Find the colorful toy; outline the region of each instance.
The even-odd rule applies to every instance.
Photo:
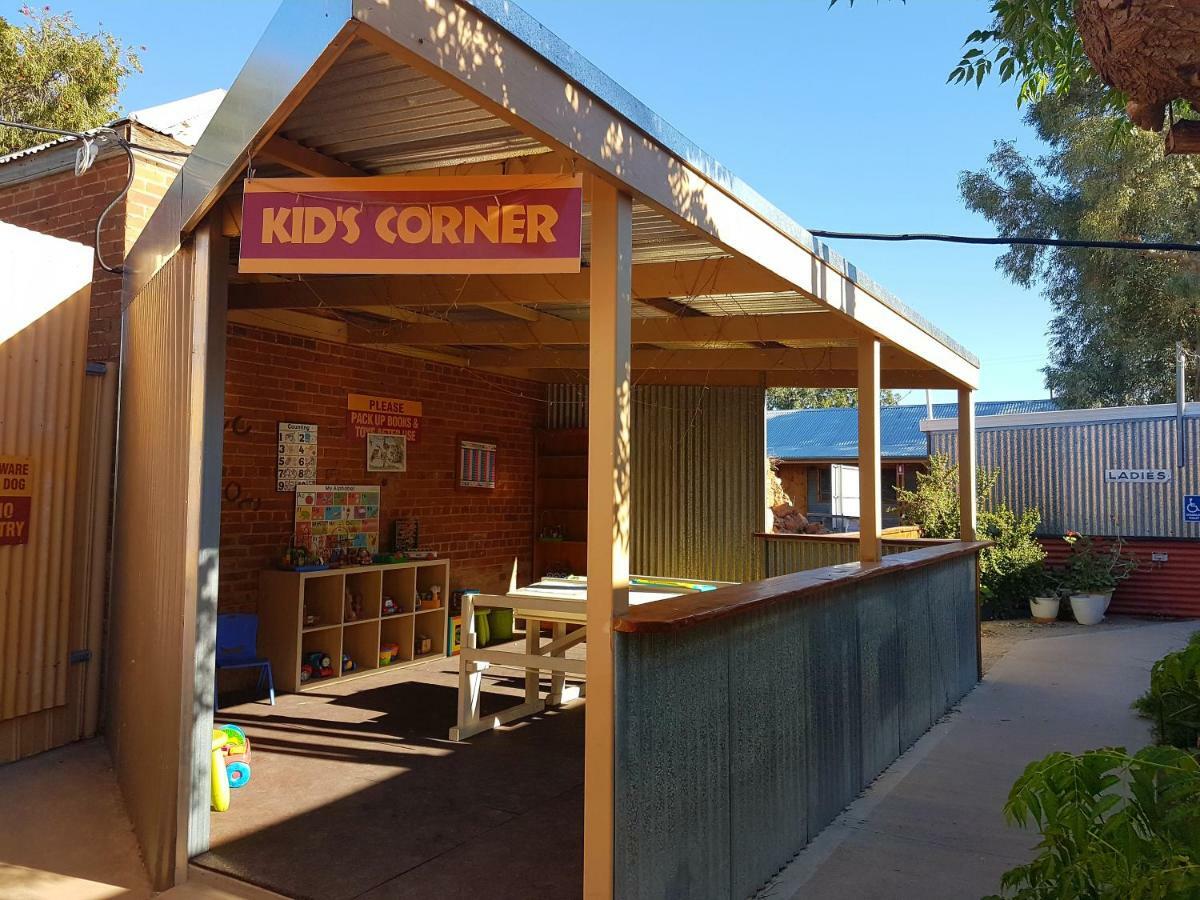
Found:
[[[311,651],[304,654],[304,662],[301,669],[302,679],[307,680],[318,677],[329,677],[335,674],[332,665],[332,659],[322,651]],[[305,665],[310,669],[308,679],[303,676]]]
[[[217,730],[225,734],[227,739],[221,749],[228,783],[230,789],[238,789],[245,786],[251,778],[250,757],[250,743],[244,732],[239,726],[229,724],[220,726]]]
[[[390,665],[395,657],[399,655],[399,645],[389,642],[380,644],[379,657],[379,666],[385,666]]]
[[[348,653],[344,652],[342,654],[341,667],[343,673],[347,673],[355,671],[356,667],[355,663]]]
[[[214,811],[221,812],[228,811],[230,804],[230,785],[223,749],[230,737],[223,731],[214,729],[212,734],[211,779],[212,807]]]
[[[386,616],[395,615],[400,611],[392,596],[384,595],[382,599],[382,615]]]

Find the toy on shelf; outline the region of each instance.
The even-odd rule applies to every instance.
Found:
[[[441,587],[436,585],[427,590],[422,592],[418,592],[418,610],[422,611],[439,608],[440,604],[440,597]]]
[[[302,680],[310,680],[314,678],[330,677],[335,674],[332,668],[332,659],[322,651],[311,651],[304,654],[304,663],[301,670]],[[303,677],[305,667],[309,670],[307,678]]]
[[[400,610],[394,599],[388,595],[384,595],[382,599],[382,616],[389,616],[398,614]]]
[[[360,548],[357,554],[357,564],[361,566],[371,565],[373,561],[373,553],[366,547]]]
[[[250,743],[243,730],[238,725],[226,724],[215,729],[226,734],[227,740],[221,748],[230,789],[240,789],[248,783],[251,777],[250,758]]]
[[[345,603],[345,622],[351,622],[358,621],[364,617],[364,607],[361,594],[351,591],[347,588],[345,592],[344,605]]]
[[[440,596],[442,588],[437,585],[432,585],[429,591],[433,609],[441,606]]]
[[[328,568],[324,560],[320,555],[305,548],[292,545],[285,549],[278,562],[280,569],[301,572],[319,571]]]
[[[432,641],[430,637],[422,634],[416,634],[416,647],[418,655],[423,655],[432,651]]]
[[[354,672],[357,669],[356,664],[349,654],[343,651],[342,655],[341,668],[343,674]]]
[[[380,644],[379,655],[379,664],[381,667],[390,665],[395,657],[399,656],[399,646],[395,643],[388,642]]]
[[[304,627],[313,627],[320,624],[320,619],[318,615],[310,611],[307,598],[304,600],[303,615],[303,621]]]

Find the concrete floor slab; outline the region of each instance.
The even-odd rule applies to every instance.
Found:
[[[1189,621],[1073,632],[1067,636],[1025,640],[1013,646],[962,704],[895,763],[761,892],[760,897],[835,900],[934,900],[982,896],[997,891],[1002,872],[1032,857],[1037,835],[1005,825],[1001,811],[1011,785],[1029,762],[1056,750],[1078,751],[1103,746],[1138,748],[1150,742],[1149,725],[1134,715],[1129,704],[1146,689],[1151,664],[1163,655],[1184,645],[1200,623]]]
[[[44,900],[72,897],[89,900],[116,897],[126,900],[140,900],[152,895],[134,834],[129,824],[107,748],[101,740],[81,742],[0,767],[0,808],[5,824],[0,829],[0,896],[9,900]]]

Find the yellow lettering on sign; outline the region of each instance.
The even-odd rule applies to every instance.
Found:
[[[303,243],[308,244],[323,244],[331,239],[336,229],[336,218],[334,213],[325,207],[304,207],[304,224]]]
[[[433,210],[432,243],[437,244],[443,243],[460,244],[458,230],[463,223],[463,213],[454,207],[436,206]]]
[[[544,204],[530,204],[528,208],[528,224],[527,239],[529,243],[543,242],[548,243],[555,243],[552,229],[559,219],[559,215],[556,209],[552,206]]]
[[[287,208],[278,208],[268,207],[263,210],[262,231],[261,239],[263,244],[280,243],[291,243],[291,236],[287,230],[291,210]]]
[[[360,230],[356,220],[359,213],[359,209],[352,207],[339,209],[339,215],[345,230],[342,238],[345,243],[350,244],[356,243],[360,235]]]
[[[396,224],[396,234],[403,241],[410,244],[421,243],[428,239],[432,228],[430,215],[428,211],[421,207],[410,206],[405,208],[397,215]]]
[[[501,231],[501,244],[524,243],[525,211],[525,206],[516,204],[504,204],[501,209],[502,224]]]
[[[473,206],[467,206],[464,211],[464,239],[467,244],[476,243],[478,233],[492,243],[498,243],[500,238],[500,212],[497,206],[488,206],[485,211]]]

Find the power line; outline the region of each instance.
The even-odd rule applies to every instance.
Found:
[[[932,233],[904,233],[896,234],[847,232],[823,230],[810,230],[811,235],[819,238],[889,242],[927,241],[977,245],[1005,245],[1148,251],[1200,252],[1200,243],[1100,240],[1083,240],[1025,236],[1005,237],[990,237],[955,235]]]

